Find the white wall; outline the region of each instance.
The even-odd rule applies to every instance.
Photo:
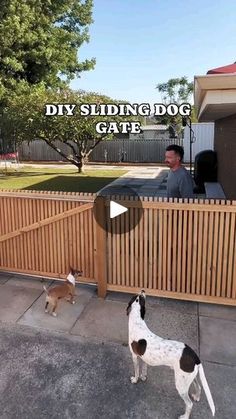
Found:
[[[194,141],[192,144],[192,162],[194,162],[196,154],[201,151],[206,150],[214,150],[214,123],[210,122],[211,123],[192,123],[192,129],[194,133],[193,137]],[[184,130],[184,139],[183,143],[184,149],[184,162],[189,163],[190,161],[190,130],[187,125]]]

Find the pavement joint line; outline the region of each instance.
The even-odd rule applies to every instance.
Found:
[[[6,281],[0,284],[2,285],[6,285],[9,281],[10,280],[14,279],[14,275],[10,275],[12,276],[8,277]]]
[[[81,315],[84,311],[85,309],[85,304],[83,309],[76,319],[71,327],[68,332],[69,334],[73,335],[73,333],[71,332],[76,323],[79,319]]]
[[[203,361],[204,363],[206,362],[213,365],[219,365],[225,367],[232,368],[232,367],[236,369],[236,364],[228,364],[215,361],[211,361],[206,359],[202,359],[201,362]]]
[[[44,290],[42,290],[39,296],[33,301],[31,305],[27,307],[27,308],[20,316],[16,321],[15,323],[19,323],[18,322],[25,314],[34,304],[42,295],[44,292]]]
[[[0,327],[4,328],[9,327],[15,327],[18,329],[22,329],[22,330],[26,329],[32,331],[33,331],[36,333],[40,333],[40,332],[48,335],[51,336],[54,334],[59,335],[62,337],[74,336],[79,338],[81,336],[79,335],[71,335],[66,331],[56,329],[52,331],[53,330],[46,329],[41,326],[32,326],[28,324],[20,324],[16,322],[2,322],[0,319]]]
[[[66,332],[67,334],[67,336],[78,337],[78,339],[82,339],[87,342],[96,344],[97,345],[117,345],[118,347],[121,346],[128,348],[128,339],[127,342],[115,340],[112,340],[112,338],[105,337],[101,337],[90,335],[92,336],[87,336],[83,334],[77,334]]]
[[[67,333],[73,336],[77,336],[78,335],[74,334],[71,332],[76,323],[77,322],[84,311],[86,307],[84,304],[84,307],[80,314],[79,315],[74,322],[71,328],[69,329]],[[97,299],[96,295],[92,295],[91,298],[92,299],[96,297]],[[75,293],[75,297],[77,297],[80,295],[76,294]],[[89,301],[88,302],[89,304]]]
[[[26,329],[30,331],[34,331],[36,333],[42,333],[46,334],[50,336],[57,335],[63,338],[73,338],[79,341],[82,341],[80,340],[101,344],[101,341],[98,341],[99,338],[87,337],[80,334],[77,334],[69,333],[69,331],[61,330],[56,329],[52,331],[53,330],[46,329],[42,326],[32,326],[27,324],[23,324],[23,325],[16,322],[2,322],[0,319],[0,328],[12,327],[16,327],[18,329],[22,329],[22,330]],[[117,342],[111,342],[110,340],[110,343],[117,344]],[[96,341],[97,338],[97,343]],[[104,342],[107,343],[109,342]]]

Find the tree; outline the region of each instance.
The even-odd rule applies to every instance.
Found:
[[[31,86],[44,82],[46,87],[57,87],[67,83],[75,77],[79,77],[81,72],[93,68],[95,64],[95,58],[79,62],[78,51],[82,44],[89,41],[88,27],[92,22],[92,14],[93,0],[27,0],[23,1],[15,0],[5,0],[1,2],[0,17],[0,101],[6,98],[13,91],[21,91],[21,87],[27,85]]]
[[[179,78],[173,78],[168,80],[168,82],[159,84],[156,87],[160,93],[161,93],[163,102],[166,104],[172,103],[179,104],[183,102],[188,102],[193,92],[193,83],[188,81],[187,77],[183,77]]]
[[[98,134],[96,130],[96,124],[102,121],[106,122],[113,121],[120,122],[132,119],[131,117],[109,116],[81,116],[80,104],[98,104],[96,105],[111,103],[116,104],[118,103],[108,97],[94,93],[89,93],[81,91],[76,92],[67,88],[56,92],[52,90],[48,90],[42,85],[25,89],[25,93],[20,96],[16,94],[12,95],[3,111],[2,118],[2,136],[10,141],[14,138],[18,144],[25,140],[29,142],[38,139],[43,140],[69,162],[75,165],[80,173],[82,172],[84,163],[91,153],[94,148],[104,139],[110,139],[113,134]],[[45,116],[45,104],[60,104],[75,104],[74,115],[70,116],[65,115],[61,116]],[[56,140],[67,145],[70,151],[67,153],[57,146]],[[137,116],[132,118],[137,121]]]
[[[161,94],[162,100],[165,105],[172,103],[179,105],[182,103],[189,103],[190,100],[193,93],[193,82],[189,82],[186,76],[179,78],[173,78],[168,80],[167,82],[158,84],[156,87]],[[169,125],[173,138],[174,136],[174,132],[180,133],[182,129],[182,117],[178,115],[172,117],[167,115],[163,115],[165,116],[156,117],[157,122],[162,124]],[[196,116],[195,111],[193,105],[191,115],[192,121],[196,121]]]

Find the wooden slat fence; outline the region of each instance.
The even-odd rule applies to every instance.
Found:
[[[166,297],[236,305],[236,202],[225,201],[191,200],[187,201],[152,198],[144,198],[142,203],[143,211],[143,217],[134,230],[121,236],[108,233],[108,280],[107,289],[134,293],[143,288],[150,294]],[[140,203],[132,200],[113,196],[114,200],[122,205],[129,207],[129,211],[124,214],[123,219],[118,217],[110,223],[132,223],[139,210]]]
[[[0,191],[0,269],[2,270],[46,277],[65,278],[70,265],[83,271],[82,282],[98,283],[98,294],[105,297],[107,290],[113,290],[134,293],[144,288],[148,294],[172,298],[236,305],[236,201],[191,200],[187,201],[175,200],[168,200],[164,198],[142,198],[141,202],[129,196],[112,196],[113,200],[130,209],[124,215],[109,220],[109,199],[100,199],[95,201],[96,220],[93,214],[95,195],[89,194],[23,191]],[[113,234],[114,227],[120,231],[138,218],[139,211],[143,211],[142,218],[134,229],[123,234]]]
[[[0,265],[2,270],[6,270],[42,276],[58,278],[64,278],[68,273],[69,265],[83,271],[83,280],[87,282],[95,282],[95,264],[94,260],[95,244],[95,235],[93,215],[93,206],[94,198],[92,194],[22,191],[0,191]]]

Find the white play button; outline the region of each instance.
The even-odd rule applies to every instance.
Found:
[[[143,216],[142,202],[138,194],[133,190],[127,186],[123,188],[114,188],[108,186],[101,190],[94,201],[93,213],[96,223],[109,234],[122,236],[120,235],[128,233],[131,231],[137,226]],[[126,197],[133,201],[135,200],[135,208],[132,209],[131,216],[129,216],[130,210],[129,202],[126,203]],[[114,218],[119,216],[119,218]]]
[[[125,207],[113,201],[110,201],[110,218],[114,218],[128,211],[128,208]]]

